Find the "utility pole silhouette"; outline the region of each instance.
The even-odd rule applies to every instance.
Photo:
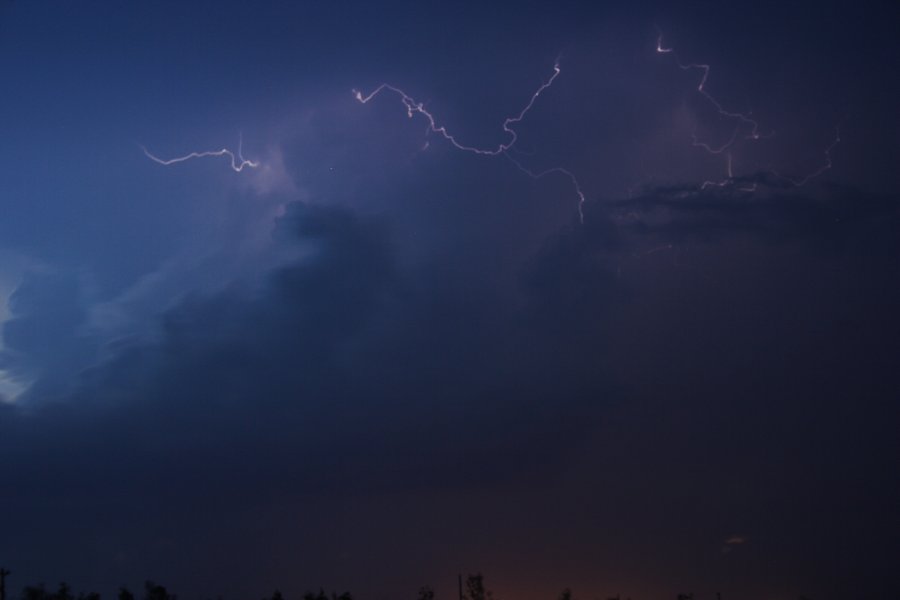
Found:
[[[459,596],[459,600],[464,600],[463,591],[463,586],[461,572],[458,576]],[[0,599],[1,600],[6,600],[4,599]]]
[[[7,575],[11,574],[10,571],[0,567],[0,600],[6,600],[6,595],[5,580]]]

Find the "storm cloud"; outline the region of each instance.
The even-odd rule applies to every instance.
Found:
[[[411,595],[424,583],[450,598],[459,573],[483,571],[500,598],[547,599],[570,585],[578,596],[660,597],[693,590],[699,597],[835,597],[896,589],[897,418],[900,280],[895,91],[886,85],[900,59],[888,33],[889,13],[835,5],[745,11],[706,3],[691,8],[546,4],[434,7],[411,3],[247,7],[226,3],[112,9],[88,4],[45,16],[29,2],[0,6],[0,64],[13,88],[0,153],[2,339],[0,354],[0,456],[4,521],[0,565],[14,571],[10,586],[60,580],[108,594],[153,577],[184,597],[256,598],[277,586],[290,598],[320,586],[375,598]],[[563,71],[516,128],[519,138],[507,157],[460,152],[391,95],[361,105],[350,92],[387,82],[404,87],[467,145],[490,147],[509,139],[502,126],[552,73],[555,59]],[[695,141],[729,139],[735,125],[698,93],[698,74],[655,52],[659,29],[684,59],[710,62],[709,92],[734,111],[750,111],[774,135],[736,141],[727,155],[705,152]],[[237,143],[260,167],[235,172],[218,156],[164,166],[143,156],[140,143],[167,157]],[[800,187],[778,173],[816,174],[826,156],[833,166]],[[572,172],[587,197],[582,207],[572,181],[554,167]],[[824,154],[839,122],[841,142]]]

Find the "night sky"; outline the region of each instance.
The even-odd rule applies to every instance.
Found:
[[[457,575],[481,572],[499,600],[553,600],[568,586],[577,600],[672,598],[689,591],[698,599],[896,598],[900,590],[900,34],[890,3],[421,2],[125,2],[2,0],[0,17],[0,559],[13,598],[26,584],[63,582],[110,597],[121,584],[140,591],[145,578],[161,582],[184,599],[257,600],[279,587],[290,600],[308,589],[349,590],[362,600],[410,599],[427,583],[441,600],[455,599]]]

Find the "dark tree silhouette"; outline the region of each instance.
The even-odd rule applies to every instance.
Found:
[[[329,598],[321,587],[318,593],[308,592],[304,594],[304,600],[329,600]],[[352,594],[348,591],[346,591],[339,595],[335,592],[332,592],[330,600],[353,600]]]
[[[177,596],[169,594],[168,590],[163,586],[150,581],[145,581],[145,591],[144,600],[176,600]]]
[[[36,586],[28,585],[24,587],[21,596],[21,600],[45,600],[49,597],[42,583]]]
[[[0,600],[6,600],[6,588],[5,584],[7,576],[12,573],[4,568],[0,568]]]
[[[117,600],[136,600],[134,595],[127,587],[122,586],[119,589],[117,596]]]
[[[564,588],[560,594],[559,599],[560,600],[573,600],[573,598],[572,593],[570,588]]]
[[[472,575],[471,574],[467,577],[466,584],[466,589],[465,598],[468,600],[493,600],[493,593],[485,587],[483,575],[480,573]]]
[[[281,591],[276,589],[269,598],[265,598],[262,600],[284,600],[283,593],[282,595]]]
[[[56,592],[50,595],[50,600],[75,600],[71,590],[70,586],[65,582],[61,582]]]
[[[419,589],[417,600],[434,600],[435,594],[433,589],[429,586],[424,586]]]

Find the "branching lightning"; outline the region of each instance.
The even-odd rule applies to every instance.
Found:
[[[774,131],[764,135],[760,134],[760,124],[748,114],[726,110],[722,104],[706,90],[710,69],[709,64],[693,63],[683,63],[675,52],[673,47],[663,47],[663,33],[659,32],[656,48],[658,54],[671,54],[674,58],[676,65],[683,71],[700,70],[702,74],[696,89],[713,107],[721,118],[735,121],[735,126],[730,137],[723,144],[715,146],[698,138],[696,130],[692,134],[692,145],[701,148],[711,154],[718,155],[725,154],[727,178],[720,180],[706,180],[700,186],[704,190],[710,187],[718,187],[723,188],[731,185],[734,179],[732,154],[730,150],[739,138],[741,131],[745,131],[744,139],[757,140],[774,136]],[[755,191],[757,185],[753,184],[739,190],[750,192]]]
[[[210,151],[192,152],[186,155],[170,159],[163,159],[154,155],[143,145],[140,146],[145,155],[152,160],[162,165],[167,166],[197,158],[229,156],[230,160],[230,166],[233,171],[240,172],[247,168],[256,168],[260,166],[259,162],[245,159],[242,154],[242,136],[239,140],[237,154],[226,148],[220,150]]]
[[[776,171],[772,171],[776,176],[789,182],[795,186],[799,187],[820,176],[833,167],[831,152],[841,142],[840,133],[840,126],[835,127],[835,137],[831,143],[825,148],[824,152],[825,162],[820,168],[799,179],[792,178],[781,174]]]
[[[570,180],[578,198],[578,209],[579,219],[582,224],[584,223],[584,214],[583,209],[585,201],[585,196],[578,180],[572,172],[562,167],[554,167],[541,171],[534,171],[527,168],[505,151],[504,155],[521,171],[533,179],[538,179],[550,174],[557,173],[565,176]]]
[[[524,165],[511,151],[522,154],[515,146],[518,140],[517,124],[523,121],[542,93],[551,87],[562,71],[558,60],[554,64],[552,74],[539,86],[519,112],[505,119],[501,127],[507,139],[493,147],[481,147],[469,145],[461,141],[420,102],[401,89],[388,83],[382,83],[367,95],[356,89],[352,90],[355,99],[362,104],[366,104],[384,92],[389,92],[399,97],[410,119],[419,114],[428,122],[426,133],[436,133],[458,150],[482,156],[504,156],[519,170],[530,177],[536,179],[553,174],[563,175],[570,181],[578,200],[579,221],[584,222],[585,195],[577,178],[571,171],[560,166],[539,170],[534,170]],[[706,180],[700,186],[701,191],[713,187],[733,189],[740,192],[753,193],[759,188],[753,177],[735,176],[732,150],[739,140],[755,141],[774,137],[773,131],[763,133],[760,123],[747,112],[740,112],[728,109],[706,89],[712,68],[707,64],[682,61],[672,47],[664,46],[661,31],[656,41],[656,53],[671,55],[679,68],[684,71],[697,71],[701,74],[696,90],[721,118],[735,124],[730,135],[724,142],[718,144],[701,139],[696,130],[691,133],[692,145],[712,155],[723,156],[726,175],[722,180]],[[768,173],[796,187],[803,186],[832,168],[832,151],[840,141],[840,134],[837,130],[835,140],[824,150],[825,162],[821,167],[802,177],[790,177],[773,170]],[[166,164],[198,156],[194,155],[164,162],[146,153],[153,159]],[[429,146],[426,140],[423,150]],[[256,166],[247,161],[247,166]]]
[[[723,144],[716,146],[698,139],[696,132],[692,134],[694,146],[700,147],[713,154],[721,154],[729,149],[737,140],[742,130],[749,129],[743,139],[755,140],[772,137],[775,133],[760,134],[760,124],[750,117],[748,113],[733,112],[725,109],[721,103],[706,90],[706,86],[710,73],[710,68],[709,64],[691,63],[684,64],[675,52],[674,48],[662,46],[662,40],[663,36],[661,32],[657,39],[656,52],[662,54],[671,54],[679,68],[686,71],[693,70],[700,70],[702,74],[696,91],[703,96],[715,109],[720,116],[736,122],[735,128],[729,139]]]
[[[399,96],[407,112],[407,116],[411,118],[416,114],[423,115],[429,124],[428,131],[440,135],[458,150],[484,156],[504,156],[510,160],[516,168],[530,177],[536,179],[555,173],[563,175],[570,180],[578,198],[578,211],[580,222],[584,222],[583,208],[585,201],[585,196],[577,179],[572,172],[562,167],[554,167],[541,171],[535,171],[526,167],[508,153],[518,140],[518,134],[513,126],[521,122],[532,108],[540,95],[551,86],[561,72],[558,59],[553,65],[553,74],[536,89],[525,106],[515,115],[505,119],[502,125],[503,132],[508,135],[508,140],[490,148],[480,148],[462,143],[443,125],[439,125],[435,116],[425,108],[423,103],[416,100],[400,88],[384,83],[380,85],[367,95],[356,89],[352,90],[354,96],[360,103],[365,104],[383,92],[388,91]]]
[[[352,90],[355,98],[361,103],[365,104],[385,90],[391,91],[400,97],[407,110],[408,117],[412,118],[415,113],[423,115],[429,122],[429,130],[442,136],[458,149],[481,155],[496,156],[509,150],[517,141],[518,135],[511,125],[521,122],[531,109],[542,92],[551,86],[561,72],[558,60],[553,67],[554,72],[533,94],[523,109],[516,116],[506,118],[502,126],[503,131],[509,135],[509,142],[500,144],[494,149],[486,149],[469,146],[459,142],[443,125],[439,126],[435,117],[425,108],[423,103],[416,101],[404,91],[394,86],[384,83],[379,86],[369,94],[364,96],[360,90]]]
[[[735,127],[730,137],[723,144],[716,146],[698,139],[696,131],[692,133],[692,145],[701,148],[711,154],[725,154],[727,178],[716,181],[706,180],[701,185],[701,189],[712,187],[726,187],[734,184],[736,180],[733,171],[731,149],[744,131],[743,139],[753,141],[773,137],[775,132],[760,134],[760,124],[747,113],[729,111],[705,89],[710,73],[710,65],[698,63],[683,63],[672,47],[663,47],[663,35],[660,31],[657,40],[656,51],[660,54],[671,54],[679,68],[686,71],[697,70],[702,73],[697,90],[714,108],[721,118],[735,121]],[[796,187],[801,187],[832,168],[831,152],[840,141],[840,130],[836,127],[836,136],[833,142],[824,150],[825,162],[820,168],[800,178],[787,177],[772,169],[772,174]],[[756,182],[737,188],[739,191],[752,192],[757,189]]]

